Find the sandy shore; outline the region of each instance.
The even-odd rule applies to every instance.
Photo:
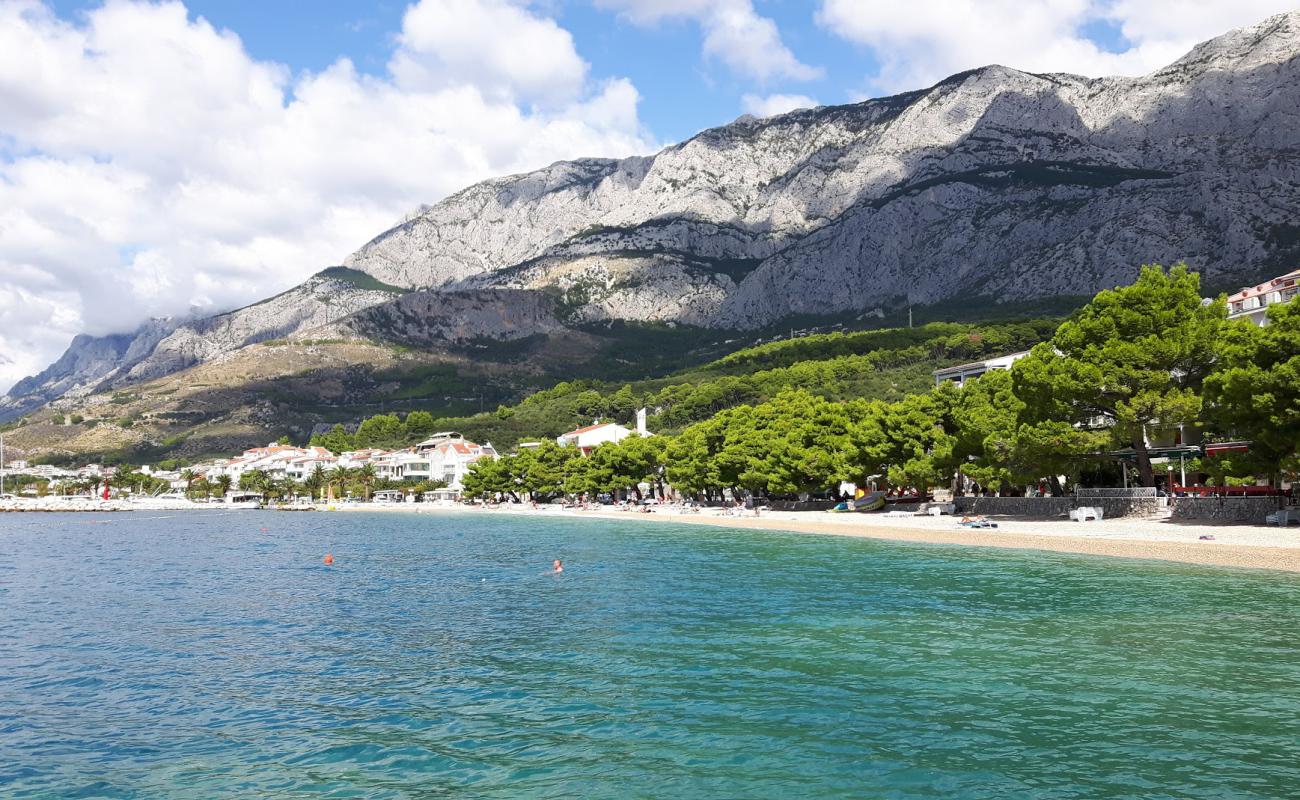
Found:
[[[451,508],[420,504],[335,506],[335,510],[434,513],[507,514],[658,522],[849,536],[898,541],[1036,550],[1229,567],[1277,570],[1300,573],[1300,528],[1129,518],[1084,522],[990,518],[1000,526],[996,529],[962,529],[953,517],[830,514],[822,512],[765,512],[759,517],[722,515],[709,508],[696,513],[682,513],[669,507],[645,513],[610,510],[578,510],[552,506],[503,506],[495,508]]]

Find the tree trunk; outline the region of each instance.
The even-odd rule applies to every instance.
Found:
[[[952,483],[952,495],[954,498],[963,496],[963,478],[960,464],[956,469]]]
[[[1155,487],[1154,476],[1150,456],[1147,448],[1143,431],[1139,430],[1134,436],[1133,441],[1139,475],[1140,484],[1145,487]]]

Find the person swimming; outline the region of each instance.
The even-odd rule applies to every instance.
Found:
[[[564,568],[561,559],[554,559],[553,564],[553,573],[558,574],[562,573]]]

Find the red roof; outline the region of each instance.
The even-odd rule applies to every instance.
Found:
[[[1228,300],[1239,300],[1260,294],[1264,294],[1280,286],[1294,284],[1300,277],[1300,270],[1296,270],[1252,287],[1246,287],[1230,296]]]
[[[601,428],[617,424],[612,422],[606,422],[583,427],[574,430],[562,435],[564,437],[574,436]]]

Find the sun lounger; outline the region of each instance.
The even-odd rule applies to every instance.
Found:
[[[951,503],[939,503],[930,505],[926,510],[929,515],[938,516],[945,514],[951,515],[955,513],[955,505]]]
[[[1083,507],[1081,506],[1069,512],[1069,518],[1074,521],[1087,521],[1089,518],[1100,522],[1103,518],[1103,509],[1099,507]]]
[[[1266,516],[1266,524],[1273,524],[1285,527],[1292,522],[1300,523],[1300,508],[1285,508],[1271,513]]]

